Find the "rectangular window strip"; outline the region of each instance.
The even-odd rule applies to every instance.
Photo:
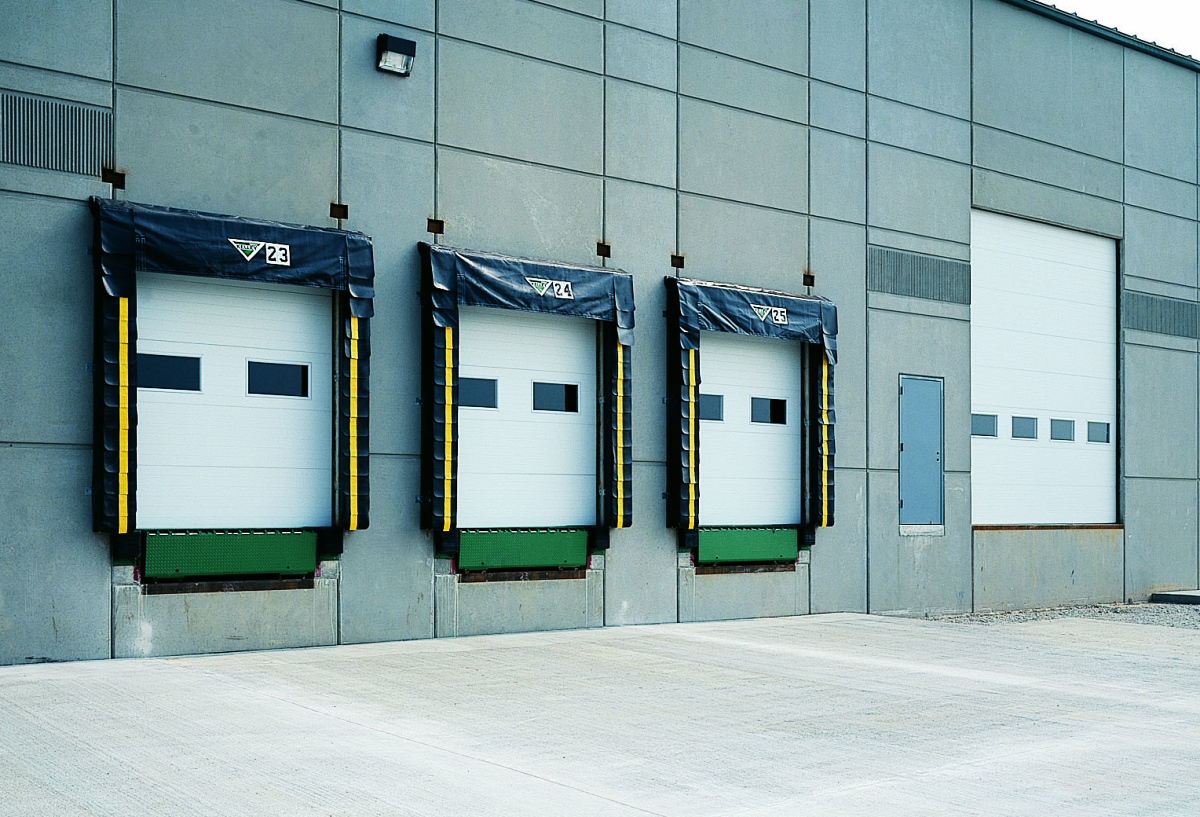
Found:
[[[498,408],[498,385],[496,379],[466,378],[459,378],[459,407]]]
[[[972,435],[984,437],[998,437],[998,416],[989,414],[972,414],[971,418],[972,426]]]
[[[196,357],[138,353],[136,357],[137,367],[137,388],[183,391],[201,391],[201,359]]]
[[[787,412],[786,399],[778,399],[751,397],[751,423],[758,423],[785,425],[787,421]]]
[[[1022,417],[1014,416],[1012,419],[1012,429],[1011,436],[1015,439],[1037,439],[1037,418],[1031,417]]]
[[[701,394],[698,397],[697,413],[700,420],[717,421],[723,421],[723,395]]]
[[[301,364],[285,364],[249,361],[247,372],[248,394],[256,395],[301,397],[305,398],[309,396],[309,366]]]
[[[973,413],[971,417],[971,434],[975,437],[998,437],[998,415]],[[1037,418],[1033,417],[1013,416],[1011,438],[1016,439],[1038,439]],[[1050,440],[1054,441],[1071,442],[1075,441],[1076,421],[1067,419],[1050,419]],[[1101,443],[1106,444],[1111,442],[1111,423],[1087,421],[1087,442],[1092,443]]]
[[[1075,424],[1073,420],[1051,419],[1050,424],[1050,439],[1058,441],[1074,441],[1075,437]]]
[[[571,413],[579,413],[578,384],[539,383],[533,382],[533,409],[540,411],[549,411]]]

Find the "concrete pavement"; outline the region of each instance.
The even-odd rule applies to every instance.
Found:
[[[497,636],[249,654],[0,668],[0,815],[743,815],[1196,815],[1200,809],[1200,631],[1071,618],[991,627],[850,615]]]

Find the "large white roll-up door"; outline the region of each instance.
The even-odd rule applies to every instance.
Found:
[[[1113,240],[1020,219],[977,211],[972,213],[971,359],[972,363],[972,508],[974,524],[1112,523],[1116,521],[1117,291],[1116,245]]]
[[[146,371],[139,373],[137,443],[137,524],[141,529],[322,527],[332,524],[333,427],[332,296],[325,290],[139,273],[137,307],[138,353]],[[161,367],[171,388],[143,388],[156,377],[155,366]],[[185,373],[181,380],[170,381],[173,367]],[[185,382],[195,371],[198,358],[198,382]]]
[[[757,338],[721,332],[703,331],[700,344],[701,405],[700,456],[700,523],[705,526],[792,525],[802,522],[803,495],[802,490],[802,344],[795,341]]]
[[[596,321],[494,308],[462,307],[459,316],[459,368],[460,382],[458,484],[458,523],[461,528],[586,526],[597,523],[597,328]]]

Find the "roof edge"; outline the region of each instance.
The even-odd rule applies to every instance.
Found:
[[[1141,39],[1071,13],[1035,0],[1001,0],[999,1],[1022,9],[1142,53],[1161,59],[1178,66],[1200,73],[1200,60],[1188,56],[1173,50]]]

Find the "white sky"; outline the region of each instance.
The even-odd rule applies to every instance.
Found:
[[[1044,0],[1064,10],[1118,29],[1123,32],[1191,56],[1200,57],[1200,3],[1196,0]]]

